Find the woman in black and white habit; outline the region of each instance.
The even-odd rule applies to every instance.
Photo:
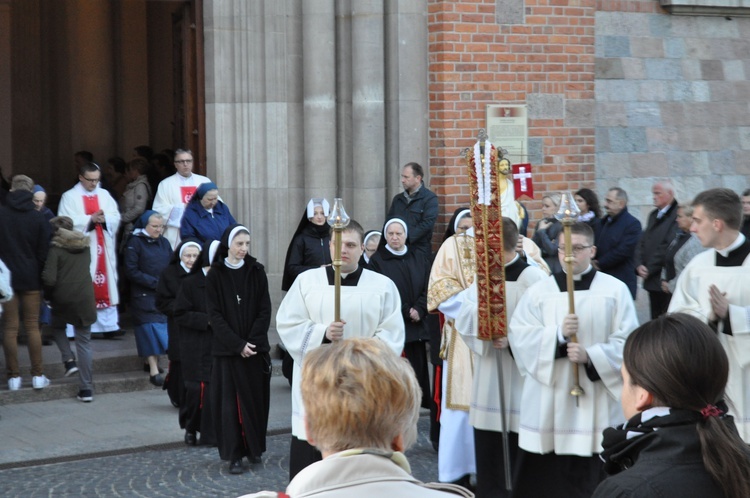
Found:
[[[212,354],[214,358],[211,379],[211,407],[219,452],[221,459],[230,461],[229,472],[238,475],[243,472],[242,459],[247,456],[251,463],[259,463],[266,448],[265,438],[269,412],[271,367],[268,336],[271,313],[271,302],[264,267],[249,255],[250,233],[246,227],[237,224],[229,227],[223,233],[220,245],[207,278],[207,301],[209,322],[213,330]]]
[[[430,385],[426,347],[429,336],[424,320],[427,314],[427,286],[429,278],[430,266],[427,259],[409,250],[408,243],[408,229],[405,222],[398,218],[391,218],[384,226],[378,248],[370,260],[369,268],[388,277],[396,284],[401,300],[401,313],[405,328],[405,337],[404,354],[412,366],[422,390],[421,406],[427,409],[430,405]]]

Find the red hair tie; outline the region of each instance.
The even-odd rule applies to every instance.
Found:
[[[710,417],[717,417],[722,416],[724,412],[716,406],[712,404],[707,404],[700,412],[704,419],[708,419]]]

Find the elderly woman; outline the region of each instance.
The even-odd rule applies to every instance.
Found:
[[[560,194],[547,194],[542,199],[542,211],[543,219],[537,223],[536,230],[532,239],[535,244],[541,249],[542,256],[552,272],[557,272],[561,270],[558,255],[558,243],[559,235],[562,230],[562,224],[556,219],[555,215],[559,208],[561,198]]]
[[[171,245],[162,235],[166,220],[158,213],[150,209],[140,217],[133,235],[129,238],[124,255],[126,277],[131,281],[131,301],[130,308],[133,321],[136,344],[139,356],[145,357],[148,362],[150,381],[153,385],[161,386],[165,380],[159,371],[158,360],[160,355],[166,353],[168,344],[167,317],[156,308],[156,293],[159,277],[167,266],[172,255]]]
[[[434,483],[426,485],[413,477],[407,460],[403,452],[416,441],[416,423],[419,416],[419,386],[411,368],[378,338],[352,338],[314,349],[306,356],[302,372],[302,396],[306,411],[308,439],[322,452],[323,460],[306,467],[291,481],[286,490],[288,496],[362,497],[423,498],[472,497],[472,493],[454,484]],[[244,498],[277,496],[277,493],[261,492]]]
[[[665,263],[661,273],[661,287],[664,292],[672,294],[674,291],[677,279],[682,271],[692,258],[706,249],[701,244],[696,235],[690,232],[690,228],[692,221],[693,208],[688,204],[682,204],[678,206],[676,220],[678,230],[674,238],[668,247],[665,254]]]
[[[180,235],[181,239],[193,238],[203,243],[209,240],[220,240],[226,228],[237,223],[228,207],[220,200],[218,188],[213,182],[207,182],[198,186],[195,193],[185,209],[180,226]]]
[[[594,497],[633,497],[644,498],[669,496],[750,497],[750,451],[738,434],[733,418],[728,415],[724,398],[729,369],[728,358],[714,331],[700,320],[687,314],[676,313],[662,316],[646,323],[631,333],[624,346],[622,371],[623,383],[621,403],[624,414],[629,420],[622,425],[604,430],[602,458],[605,472],[611,476],[596,487]]]
[[[408,243],[408,230],[405,222],[397,217],[386,221],[382,232],[384,236],[381,240],[377,251],[370,260],[369,268],[388,277],[397,285],[401,301],[401,314],[404,322],[406,335],[404,349],[404,354],[414,369],[422,391],[422,407],[429,408],[430,400],[430,386],[426,346],[429,336],[424,320],[427,315],[427,287],[430,269],[429,261],[421,255],[409,250]]]
[[[213,357],[211,380],[211,406],[220,458],[230,462],[229,473],[241,475],[244,471],[242,461],[246,456],[251,463],[260,463],[262,454],[266,449],[266,432],[269,412],[271,365],[268,335],[271,313],[271,303],[267,278],[263,266],[249,254],[250,231],[242,225],[232,225],[225,230],[206,282],[208,317],[213,333],[212,351]]]
[[[128,163],[126,168],[125,177],[129,180],[119,202],[119,209],[121,214],[122,236],[122,247],[124,248],[134,227],[134,225],[139,218],[146,210],[150,203],[153,196],[146,174],[148,167],[148,162],[142,158],[135,158]]]
[[[209,401],[211,389],[212,353],[212,331],[207,313],[206,280],[211,264],[219,245],[219,241],[210,241],[203,245],[200,261],[195,263],[190,272],[181,285],[174,303],[174,320],[180,328],[179,345],[185,394],[184,402],[180,408],[180,427],[186,430],[184,440],[187,445],[193,446],[198,444],[207,445],[216,444]]]
[[[179,328],[174,319],[174,302],[178,291],[185,277],[190,273],[191,269],[198,260],[201,250],[201,246],[195,239],[183,239],[172,255],[169,264],[160,275],[156,291],[156,308],[167,317],[169,370],[163,386],[169,396],[171,403],[176,407],[181,407],[184,399],[184,390],[180,362],[180,351],[178,339]],[[180,425],[184,428],[183,409],[180,409]]]
[[[304,213],[287,251],[282,282],[282,291],[288,291],[294,281],[299,274],[309,269],[331,264],[329,245],[330,241],[330,228],[326,221],[329,214],[329,202],[324,198],[312,198],[308,203]]]

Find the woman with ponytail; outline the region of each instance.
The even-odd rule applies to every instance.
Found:
[[[622,406],[628,421],[621,426],[604,430],[602,457],[606,473],[610,475],[596,490],[594,497],[631,497],[682,496],[739,498],[750,496],[750,450],[740,438],[723,398],[729,369],[727,357],[715,334],[706,324],[691,316],[677,313],[660,317],[641,326],[630,335],[624,347]]]

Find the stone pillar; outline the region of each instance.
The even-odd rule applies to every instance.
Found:
[[[324,196],[332,203],[337,194],[336,105],[336,35],[335,0],[309,0],[302,3],[302,43],[304,135],[298,138],[304,142],[304,173],[300,190],[290,191],[290,196],[299,193],[293,205],[298,205],[301,197],[305,203],[309,198]]]
[[[352,171],[344,170],[345,198],[352,199],[351,215],[367,229],[381,227],[384,220],[384,202],[383,193],[385,177],[385,90],[384,32],[383,25],[384,14],[382,1],[370,0],[352,0],[351,7],[352,58],[351,63],[352,85]]]

